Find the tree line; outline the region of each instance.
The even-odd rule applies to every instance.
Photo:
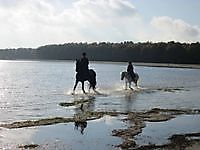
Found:
[[[150,42],[138,43],[134,43],[131,41],[124,41],[126,42],[116,43],[105,42],[95,43],[97,42],[91,43],[70,43],[54,45],[48,45],[39,47],[34,49],[30,48],[6,49],[0,49],[0,59],[16,59],[39,60],[74,60],[80,58],[82,52],[86,52],[89,60],[98,61],[107,61],[124,62],[131,61],[135,62],[160,63],[175,63],[200,64],[200,42],[192,43],[183,43],[171,41],[169,42],[162,42],[154,43]]]

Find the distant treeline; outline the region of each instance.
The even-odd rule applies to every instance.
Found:
[[[160,63],[179,63],[196,64],[200,64],[200,42],[192,43],[185,43],[173,42],[173,41],[165,43],[166,42],[151,43],[153,42],[138,43],[134,43],[130,41],[125,42],[117,43],[102,42],[100,43],[69,43],[57,45],[48,45],[39,47],[35,49],[26,48],[10,49],[0,49],[0,59],[22,59],[57,60],[74,60],[80,57],[82,52],[86,52],[88,56],[89,60],[100,61],[114,61],[116,62],[121,61],[128,62],[126,61],[141,62],[146,62],[151,63],[149,62]]]

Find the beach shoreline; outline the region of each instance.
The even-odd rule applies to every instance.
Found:
[[[181,68],[196,69],[200,69],[200,64],[182,64],[166,63],[152,63],[140,62],[136,62],[132,61],[133,65],[138,66],[153,67],[159,67],[174,68]],[[115,64],[122,64],[127,65],[128,61],[126,62],[120,62],[104,61],[92,61],[90,62],[100,63]]]
[[[136,62],[132,61],[133,65],[137,66],[154,67],[159,67],[176,68],[181,68],[196,69],[200,69],[200,64],[182,64],[166,63],[152,63],[140,62]],[[47,60],[35,59],[31,60],[27,59],[28,60],[24,59],[18,59],[16,60],[0,60],[0,62],[16,62],[14,61],[19,62],[38,62],[36,61],[41,62],[70,62],[74,63],[76,61],[74,60]],[[128,61],[126,62],[122,62],[106,61],[96,61],[92,60],[89,62],[93,63],[110,64],[122,64],[127,65]]]
[[[200,69],[200,64],[178,64],[164,63],[146,63],[138,62],[134,62],[132,63],[136,66],[140,66],[153,67],[160,67],[175,68],[181,68],[196,69]]]

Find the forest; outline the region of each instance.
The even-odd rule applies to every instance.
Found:
[[[96,61],[102,61],[125,62],[130,61],[135,62],[158,63],[165,63],[188,64],[200,64],[200,42],[192,43],[183,43],[171,41],[169,42],[163,42],[153,43],[151,42],[135,43],[131,41],[124,41],[126,42],[116,43],[104,42],[96,43],[98,42],[90,43],[69,43],[61,44],[47,45],[36,48],[28,48],[6,49],[0,49],[0,59],[9,60],[16,60],[20,59],[27,60],[73,60],[81,58],[81,52],[86,52],[89,60]]]

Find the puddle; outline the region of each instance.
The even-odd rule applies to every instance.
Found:
[[[40,148],[53,149],[81,149],[85,150],[92,149],[106,149],[115,149],[114,145],[117,145],[123,141],[120,138],[111,136],[113,129],[126,128],[126,125],[120,120],[124,117],[116,117],[104,116],[103,118],[82,123],[74,124],[76,123],[69,123],[65,124],[63,123],[55,125],[44,126],[8,130],[10,129],[4,129],[3,137],[0,142],[0,146],[5,149],[5,146],[10,147],[18,147],[21,145],[25,145],[38,144]]]
[[[162,122],[144,122],[146,123],[146,127],[141,131],[143,132],[134,137],[134,139],[137,145],[148,145],[152,144],[159,145],[167,144],[169,142],[168,138],[175,134],[179,134],[196,133],[200,132],[200,115],[180,115],[175,118],[168,121]]]

